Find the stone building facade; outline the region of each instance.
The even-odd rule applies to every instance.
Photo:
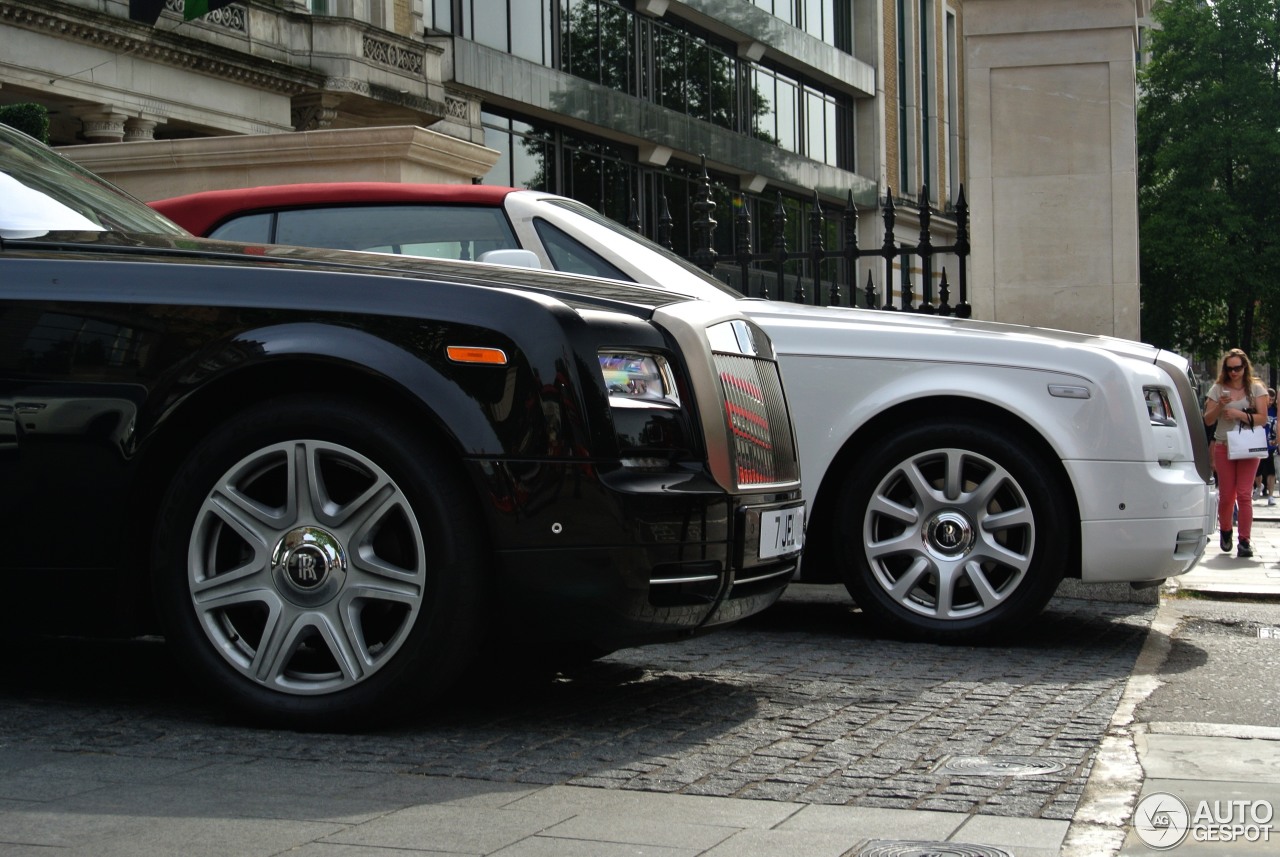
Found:
[[[936,244],[954,237],[952,206],[963,183],[972,209],[971,299],[976,316],[1137,337],[1136,194],[1133,166],[1133,67],[1138,21],[1150,0],[243,0],[192,21],[182,20],[182,0],[169,0],[155,27],[129,20],[127,0],[0,0],[0,104],[36,100],[52,111],[52,143],[145,199],[213,187],[337,177],[407,181],[472,181],[540,187],[578,198],[652,235],[661,216],[671,214],[677,248],[693,240],[693,195],[706,169],[717,203],[716,249],[732,251],[743,227],[733,213],[749,211],[752,246],[808,247],[809,213],[817,201],[831,214],[855,201],[863,247],[882,241],[876,205],[889,194],[898,200],[898,236],[913,242],[922,203],[933,210]],[[920,294],[924,273],[913,257],[901,257],[895,279]],[[883,262],[868,259],[856,275],[879,286]],[[781,207],[786,217],[780,236],[773,214]]]

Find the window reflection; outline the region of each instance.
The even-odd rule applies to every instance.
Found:
[[[850,170],[852,146],[840,143],[839,137],[852,135],[854,124],[843,115],[852,113],[852,99],[776,68],[737,57],[737,45],[671,16],[652,19],[615,0],[432,0],[433,26],[547,66],[735,132],[750,135],[795,153]],[[755,0],[759,7],[837,46],[852,39],[850,4],[832,0]],[[544,177],[548,163],[530,164],[542,154],[532,145],[523,163],[502,163],[501,170],[519,178],[511,183],[534,187]]]

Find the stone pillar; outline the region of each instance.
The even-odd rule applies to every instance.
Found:
[[[91,143],[121,142],[125,135],[125,123],[130,117],[125,113],[110,105],[99,105],[76,110],[75,115],[81,120],[83,136]]]
[[[967,189],[972,215],[971,299],[975,317],[1132,338],[1140,337],[1137,208],[1135,57],[1138,19],[1149,10],[1150,0],[968,0],[964,6],[965,103],[969,150]]]
[[[144,116],[128,118],[124,123],[123,142],[134,142],[150,140],[154,140],[154,131],[159,121]]]

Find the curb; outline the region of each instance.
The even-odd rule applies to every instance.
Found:
[[[1145,777],[1137,752],[1136,734],[1144,725],[1135,722],[1137,707],[1162,684],[1157,676],[1172,646],[1172,635],[1182,615],[1175,608],[1162,601],[1149,628],[1146,640],[1138,656],[1106,733],[1100,742],[1088,780],[1060,853],[1060,857],[1098,857],[1117,854],[1124,845]]]

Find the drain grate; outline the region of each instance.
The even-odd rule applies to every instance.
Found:
[[[991,846],[971,845],[959,843],[880,840],[873,840],[865,847],[857,852],[856,857],[1014,857],[1010,852]]]
[[[1065,764],[1027,756],[957,756],[946,759],[936,767],[935,771],[960,776],[1005,777],[1034,777],[1056,773],[1065,770]]]

